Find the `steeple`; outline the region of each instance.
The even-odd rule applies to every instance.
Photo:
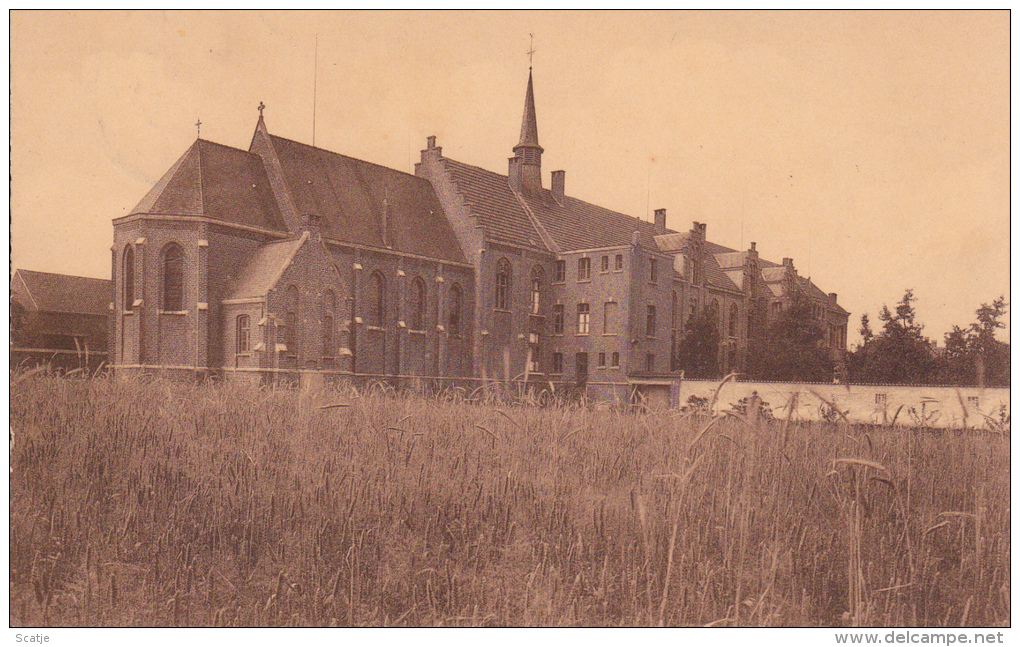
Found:
[[[509,166],[508,175],[511,186],[516,190],[526,193],[536,193],[542,188],[541,173],[541,157],[543,150],[538,141],[537,120],[535,106],[532,73],[530,67],[519,143],[513,148],[514,156],[509,159]]]
[[[531,146],[540,148],[538,140],[536,112],[534,102],[533,80],[531,70],[529,67],[529,75],[522,122],[520,140],[517,147]]]

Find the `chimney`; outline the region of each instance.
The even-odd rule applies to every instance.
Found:
[[[321,240],[321,216],[314,214],[304,214],[302,217],[302,222],[300,230],[309,232],[310,236],[313,240]]]
[[[655,230],[659,233],[665,233],[666,229],[666,208],[659,208],[654,211],[654,216]]]
[[[750,251],[752,252],[756,252],[756,242],[752,241],[750,244]]]
[[[832,306],[836,306],[837,304],[837,293],[829,293],[829,298],[831,307]]]
[[[508,160],[508,182],[512,190],[516,192],[520,192],[520,177],[518,161],[516,157],[510,157]]]
[[[436,148],[436,136],[432,135],[427,137],[427,145],[426,149],[429,150]]]
[[[555,198],[560,201],[564,198],[565,190],[565,170],[557,170],[552,172],[551,177],[551,190]]]
[[[782,261],[782,265],[786,267],[793,267],[793,259],[788,257],[784,257]]]
[[[695,221],[693,223],[692,231],[697,239],[703,241],[706,239],[706,224]]]

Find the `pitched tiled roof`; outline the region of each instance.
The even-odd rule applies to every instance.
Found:
[[[304,242],[308,239],[308,234],[304,233],[297,238],[265,244],[258,248],[248,264],[239,274],[236,280],[236,284],[227,299],[233,299],[263,297],[279,280],[282,274]]]
[[[747,252],[727,252],[715,254],[716,260],[720,267],[724,269],[742,268],[744,264]]]
[[[322,216],[322,233],[327,238],[356,245],[383,247],[387,244],[382,231],[384,198],[390,206],[389,229],[389,244],[393,250],[462,264],[467,261],[432,186],[428,180],[395,170],[275,136],[269,136],[279,159],[285,182],[299,213]]]
[[[715,255],[713,254],[707,256],[704,260],[703,268],[705,273],[705,279],[709,286],[721,289],[736,291],[740,291],[739,287],[734,283],[720,267]]]
[[[261,159],[255,154],[203,140],[197,140],[159,181],[133,210],[131,214],[152,214],[201,216],[233,223],[281,231],[287,231],[272,192]]]
[[[544,249],[541,236],[509,187],[507,177],[484,169],[446,158],[446,166],[456,187],[470,210],[490,238],[522,246]]]
[[[550,190],[544,189],[537,195],[523,195],[526,203],[543,227],[563,251],[629,245],[635,231],[639,233],[639,244],[649,250],[660,251],[654,237],[658,234],[653,223],[620,213],[568,196],[558,201]]]
[[[807,295],[812,298],[823,302],[829,305],[829,296],[808,278],[799,276],[801,285]],[[841,314],[849,315],[850,313],[837,304],[834,309]]]
[[[110,280],[17,269],[15,274],[20,277],[38,311],[108,316],[112,297],[112,284]]]

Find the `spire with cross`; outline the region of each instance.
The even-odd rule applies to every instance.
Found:
[[[259,111],[260,119],[263,117],[263,111],[265,108],[265,104],[261,101],[260,101],[257,107],[258,111]]]
[[[197,133],[197,138],[201,139],[200,138],[200,128],[202,124],[202,123],[199,118],[196,122],[195,127],[196,125]]]
[[[533,34],[529,34],[530,39],[530,44],[529,49],[527,53],[529,57],[529,70],[533,69],[532,68],[533,62],[533,55],[535,51],[533,44]]]

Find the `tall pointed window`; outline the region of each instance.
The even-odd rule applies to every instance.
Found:
[[[505,259],[500,259],[497,265],[496,280],[495,305],[495,309],[502,310],[510,310],[510,299],[512,280],[512,270],[509,262]]]
[[[165,311],[183,311],[184,253],[182,248],[175,243],[170,243],[164,249],[162,255],[162,273],[161,308]]]
[[[384,327],[386,316],[386,291],[385,280],[380,272],[376,271],[371,274],[369,281],[367,298],[369,307],[368,318],[368,325],[378,327]]]
[[[250,316],[246,314],[236,316],[236,354],[239,355],[247,354],[250,349]]]
[[[419,277],[413,281],[411,288],[410,319],[410,328],[413,330],[424,330],[424,326],[426,302],[426,290],[424,281]]]
[[[298,354],[298,345],[299,335],[298,324],[299,320],[298,316],[299,312],[299,291],[296,285],[291,284],[286,288],[286,304],[287,310],[285,316],[286,325],[284,338],[288,355],[295,356]]]
[[[134,301],[134,276],[135,264],[133,247],[129,245],[125,249],[123,257],[123,270],[122,274],[123,286],[123,304],[122,309],[127,311],[132,309]]]
[[[535,266],[532,271],[531,282],[531,314],[537,315],[541,313],[541,295],[544,272],[540,266]]]
[[[732,303],[730,308],[729,323],[729,337],[737,337],[737,331],[738,307],[736,303]]]
[[[322,333],[322,356],[325,358],[332,358],[335,354],[335,349],[334,320],[336,308],[336,298],[335,293],[331,290],[327,290],[324,295],[323,302]]]
[[[451,335],[457,335],[461,334],[461,322],[462,292],[460,287],[457,283],[450,288],[449,300],[448,323],[448,333]]]

